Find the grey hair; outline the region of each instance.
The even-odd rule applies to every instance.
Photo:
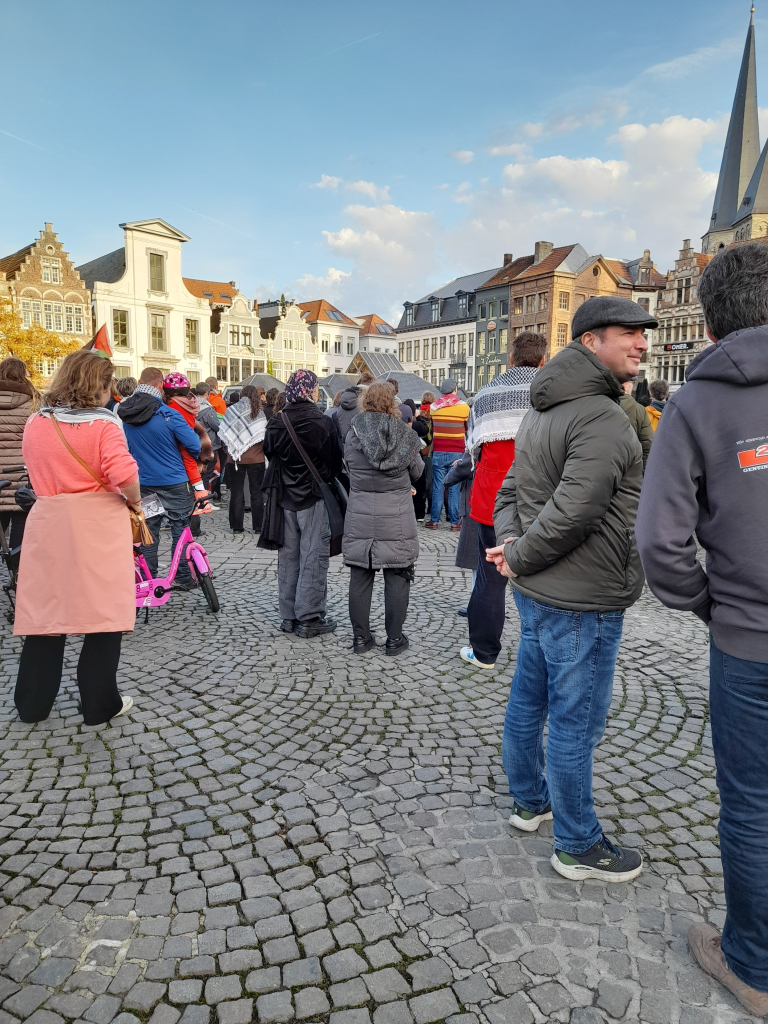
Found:
[[[721,340],[737,330],[768,324],[768,246],[756,243],[751,243],[721,250],[705,268],[698,285],[697,294],[703,308],[707,327],[715,339]]]

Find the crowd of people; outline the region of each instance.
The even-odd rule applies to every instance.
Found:
[[[521,628],[502,739],[502,759],[513,801],[510,823],[529,834],[551,819],[554,833],[553,870],[567,878],[631,882],[643,869],[641,852],[611,842],[594,812],[592,754],[604,731],[626,610],[639,598],[645,580],[663,604],[699,615],[710,631],[712,733],[721,799],[720,836],[728,916],[721,934],[712,924],[695,924],[687,935],[693,955],[755,1015],[768,1015],[768,886],[762,874],[768,835],[768,605],[764,533],[768,432],[764,424],[768,384],[768,247],[748,244],[716,255],[697,287],[712,344],[692,361],[683,386],[670,397],[668,383],[638,377],[655,319],[642,305],[616,297],[589,298],[572,316],[572,342],[547,362],[547,341],[528,331],[513,340],[510,368],[467,400],[451,378],[417,404],[399,397],[397,382],[364,374],[323,413],[315,373],[297,369],[282,391],[245,386],[225,403],[214,377],[193,387],[184,375],[147,367],[138,379],[114,379],[111,361],[88,349],[67,356],[45,396],[38,395],[19,359],[0,362],[0,454],[6,462],[25,462],[37,499],[28,517],[15,501],[13,486],[0,494],[0,519],[21,551],[14,633],[24,638],[14,700],[23,722],[45,720],[60,686],[66,635],[84,635],[77,676],[85,724],[101,724],[130,710],[116,683],[122,636],[135,622],[131,531],[125,505],[139,513],[144,499],[159,500],[163,511],[148,518],[147,565],[156,574],[161,521],[167,518],[174,546],[186,526],[199,533],[201,514],[229,488],[229,528],[241,535],[247,510],[260,547],[277,551],[280,629],[306,640],[333,632],[338,624],[327,615],[327,577],[331,557],[340,553],[349,572],[349,615],[355,654],[401,655],[410,645],[404,629],[419,550],[419,528],[457,531],[457,564],[472,571],[472,594],[465,610],[470,641],[456,655],[479,671],[494,669],[500,653],[510,583]],[[386,639],[378,645],[369,620],[376,572],[383,574]],[[183,558],[177,576],[183,589],[196,586]]]

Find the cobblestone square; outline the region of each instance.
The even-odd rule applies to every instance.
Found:
[[[85,728],[77,709],[74,645],[68,644],[64,683],[49,720],[34,727],[18,722],[12,699],[20,642],[3,622],[0,793],[0,1022],[116,1024],[239,1024],[295,1021],[346,1024],[524,1024],[554,1021],[587,1024],[617,1020],[658,1024],[735,1024],[752,1018],[695,966],[686,948],[686,927],[698,917],[722,926],[724,902],[716,829],[718,802],[707,714],[708,631],[694,616],[666,611],[647,591],[627,616],[609,724],[594,767],[597,809],[609,835],[644,851],[646,870],[633,884],[570,883],[551,868],[551,821],[533,835],[518,834],[506,821],[511,803],[500,761],[500,734],[517,644],[517,619],[511,599],[501,658],[494,672],[474,671],[457,657],[467,626],[455,613],[469,596],[470,574],[453,567],[455,539],[447,530],[420,533],[422,547],[406,628],[412,648],[399,658],[352,654],[346,605],[348,575],[339,558],[331,560],[329,611],[340,621],[336,634],[305,641],[278,631],[276,555],[257,549],[254,535],[231,536],[224,510],[206,517],[204,541],[214,567],[222,612],[213,618],[198,594],[178,594],[124,640],[119,684],[136,702],[131,713],[107,726]],[[377,640],[384,644],[382,588],[378,580],[373,598]]]

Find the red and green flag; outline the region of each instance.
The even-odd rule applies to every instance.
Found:
[[[82,347],[86,350],[91,350],[107,358],[111,357],[112,351],[109,342],[106,325],[103,325],[92,339]]]

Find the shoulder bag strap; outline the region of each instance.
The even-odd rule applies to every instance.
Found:
[[[286,410],[282,409],[282,414],[287,430],[302,459],[316,482],[322,489],[325,483],[322,479],[316,467],[311,461],[301,443],[289,418],[286,414]]]
[[[60,427],[53,414],[51,414],[50,418],[60,439],[69,452],[77,461],[100,485],[104,490],[109,491],[109,489],[91,468],[74,450],[67,441]]]

